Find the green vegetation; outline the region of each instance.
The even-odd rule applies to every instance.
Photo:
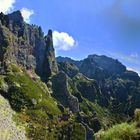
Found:
[[[7,69],[7,71],[15,73],[22,73],[22,71],[20,67],[18,67],[14,64],[10,64]]]
[[[85,136],[85,131],[82,125],[78,123],[74,123],[76,122],[74,115],[68,115],[71,113],[67,110],[65,108],[64,112],[62,112],[66,114],[62,114],[58,107],[56,100],[50,96],[49,90],[45,84],[41,82],[41,80],[37,77],[35,73],[31,73],[34,77],[34,78],[30,76],[26,70],[16,66],[16,65],[13,64],[8,66],[8,73],[3,76],[0,76],[0,87],[1,93],[4,97],[8,99],[11,106],[13,110],[17,112],[14,116],[14,120],[18,126],[22,126],[26,128],[27,137],[28,137],[34,140],[46,140],[44,139],[51,140],[62,139],[66,140],[70,137],[74,140],[82,140]],[[70,116],[65,120],[63,115]],[[81,132],[82,129],[82,134]]]
[[[62,113],[59,109],[56,100],[50,96],[51,86],[49,90],[46,85],[38,78],[34,72],[30,75],[26,70],[16,66],[13,64],[8,67],[8,72],[5,76],[0,76],[0,90],[2,91],[2,95],[10,101],[11,107],[18,113],[13,117],[18,126],[22,126],[26,128],[27,136],[34,140],[38,139],[39,140],[53,140],[60,139],[67,140],[70,136],[72,140],[84,140],[85,136],[85,129],[78,119],[76,113],[73,117],[64,107],[64,112]],[[74,80],[68,79],[68,91],[79,99],[80,111],[80,117],[87,121],[89,127],[93,129],[96,133],[99,129],[103,128],[107,129],[107,128],[115,123],[115,117],[106,109],[100,106],[96,101],[92,102],[88,100],[88,97],[86,98],[82,96],[84,93],[81,94],[78,87],[83,81],[87,85],[97,86],[93,81],[78,74],[72,79]],[[136,136],[137,132],[136,125],[137,127],[138,123],[131,124],[123,123],[124,124],[116,125],[105,131],[100,131],[96,135],[98,140],[110,140],[115,139],[116,135],[118,136],[118,140],[124,140],[127,138],[133,138],[133,136]],[[69,115],[68,119],[64,120],[62,119],[64,114]],[[139,109],[134,112],[139,116]]]
[[[95,135],[97,140],[138,140],[140,136],[140,120],[139,122],[140,118],[140,109],[136,109],[135,112],[135,118],[132,122],[128,123],[123,123],[114,125],[110,128],[106,130],[105,131],[101,130],[97,133]]]
[[[135,140],[137,138],[138,130],[136,127],[136,124],[134,123],[131,124],[123,123],[122,124],[116,125],[112,127],[106,131],[102,131],[98,132],[96,136],[97,140]]]
[[[78,74],[74,76],[71,80],[69,78],[69,91],[75,96],[79,99],[79,101],[80,109],[82,113],[81,113],[84,118],[88,118],[88,122],[89,122],[91,129],[92,127],[94,131],[98,131],[101,127],[103,128],[107,128],[116,122],[121,118],[119,117],[117,118],[107,110],[107,108],[100,106],[97,102],[97,96],[100,96],[102,99],[99,89],[98,89],[96,81],[88,78],[83,75],[79,73]],[[94,118],[98,118],[98,119],[100,123],[99,125],[98,123],[96,127],[96,121],[93,125],[92,120]]]
[[[23,70],[15,65],[10,65],[8,70],[9,70],[8,74],[5,75],[0,77],[0,86],[2,91],[2,95],[9,100],[11,107],[18,113],[14,118],[18,125],[22,125],[26,127],[28,137],[31,137],[36,140],[36,139],[40,139],[44,140],[47,134],[47,133],[46,129],[48,124],[51,120],[55,121],[55,116],[57,116],[61,115],[61,111],[59,109],[57,105],[57,103],[50,95],[46,86],[38,79],[32,79],[25,70]],[[7,90],[3,90],[5,86],[6,88],[7,86]]]
[[[140,109],[135,109],[134,115],[135,113],[136,126],[140,128]]]
[[[85,140],[85,128],[80,124],[74,124],[73,127],[72,137],[71,140]]]

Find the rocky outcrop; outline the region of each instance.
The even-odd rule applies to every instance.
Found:
[[[94,132],[91,128],[90,129],[88,125],[85,125],[86,129],[86,140],[95,140],[94,136]]]
[[[50,30],[48,31],[48,35],[44,37],[44,33],[42,31],[41,27],[36,26],[27,24],[24,22],[22,17],[20,11],[17,11],[13,13],[8,15],[0,14],[0,23],[1,21],[0,28],[1,37],[0,42],[0,48],[1,60],[0,58],[1,64],[1,73],[3,69],[4,70],[6,71],[6,67],[11,63],[16,63],[17,65],[25,67],[27,69],[35,69],[36,73],[41,77],[43,81],[47,82],[49,76],[50,77],[53,73],[57,73],[58,70],[55,58],[55,55],[53,46],[52,35],[52,31]]]
[[[79,112],[79,103],[78,98],[74,97],[73,95],[69,95],[68,98],[68,100],[69,106],[73,113],[75,113]]]
[[[59,65],[58,66],[59,70],[65,72],[68,76],[72,78],[73,77],[79,73],[79,70],[77,66],[72,63],[66,62],[61,62],[57,64]]]
[[[69,90],[68,83],[68,79],[67,75],[63,72],[59,72],[56,76],[54,76],[52,81],[53,83],[53,95],[59,102],[60,100],[60,103],[66,107],[69,107],[71,111],[75,113],[79,112],[79,106],[78,99],[72,95],[71,94]]]

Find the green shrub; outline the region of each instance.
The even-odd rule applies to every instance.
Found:
[[[139,129],[140,127],[140,109],[135,109],[134,113],[135,117],[136,125]]]
[[[73,127],[72,137],[71,140],[85,140],[85,131],[86,131],[84,127],[83,128],[82,124],[75,123]]]
[[[106,131],[101,131],[96,134],[96,139],[99,140],[134,140],[137,136],[137,132],[138,134],[135,123],[131,124],[123,123],[121,124],[115,125],[111,128]]]
[[[20,72],[18,73],[22,72],[21,68],[16,66],[15,64],[10,64],[8,67],[8,71],[15,73]]]

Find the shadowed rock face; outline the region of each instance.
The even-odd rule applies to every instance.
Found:
[[[75,113],[79,112],[79,103],[78,98],[77,98],[72,95],[71,94],[69,90],[68,83],[68,78],[66,74],[62,72],[60,72],[53,78],[52,82],[53,80],[53,95],[57,100],[61,102],[61,104],[65,106],[66,107],[70,107],[71,111]]]
[[[0,23],[1,21],[0,28],[1,37],[0,42],[1,66],[1,70],[2,69],[6,70],[6,66],[10,63],[15,63],[28,69],[35,69],[36,73],[41,77],[43,81],[47,81],[48,77],[52,75],[52,73],[57,73],[58,70],[57,65],[55,59],[55,55],[53,46],[52,31],[50,30],[48,31],[48,35],[44,37],[44,33],[42,31],[41,27],[36,26],[27,24],[23,21],[23,17],[21,15],[20,11],[18,11],[8,15],[0,14]]]

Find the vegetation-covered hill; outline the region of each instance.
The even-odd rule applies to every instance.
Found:
[[[79,61],[75,61],[71,59],[60,57],[57,58],[59,65],[60,70],[64,71],[70,76],[71,76],[71,72],[76,73],[74,72],[78,71],[87,77],[91,79],[95,79],[97,81],[97,85],[99,86],[102,96],[102,98],[100,94],[93,92],[95,90],[91,90],[91,94],[89,93],[90,89],[91,88],[85,89],[86,87],[85,85],[84,88],[79,87],[82,92],[86,89],[86,93],[84,93],[84,96],[90,100],[94,101],[96,100],[98,104],[109,109],[112,113],[129,115],[132,116],[136,108],[140,108],[140,101],[139,103],[140,95],[140,78],[136,72],[130,71],[127,70],[126,67],[117,60],[115,60],[106,56],[91,55],[86,58],[86,59]]]

